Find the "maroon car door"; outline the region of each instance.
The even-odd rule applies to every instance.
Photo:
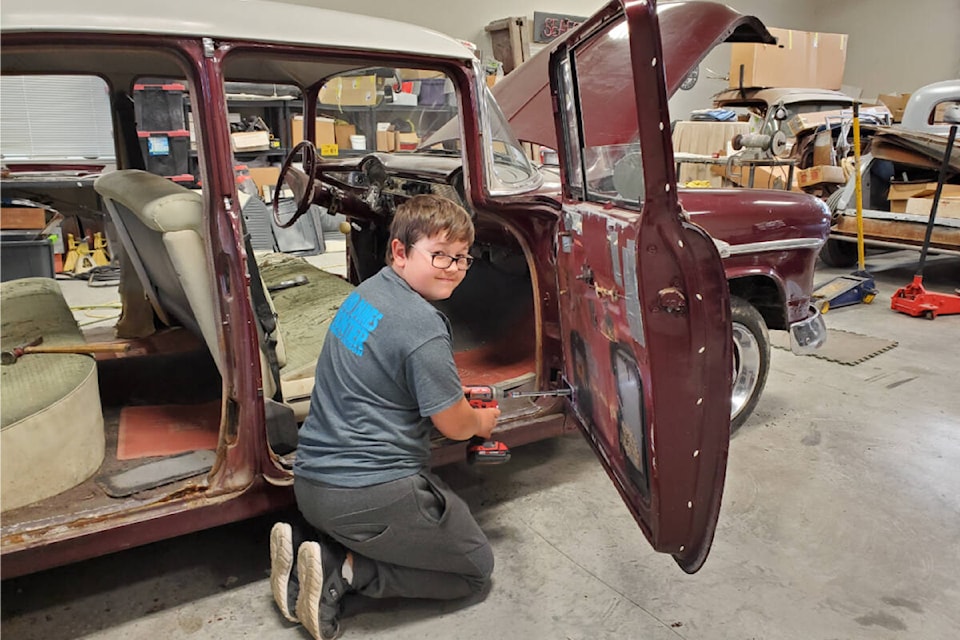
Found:
[[[554,53],[551,62],[551,87],[556,101],[564,187],[563,212],[556,245],[566,377],[574,390],[571,402],[581,424],[630,511],[655,549],[672,555],[687,573],[699,570],[709,551],[719,512],[728,450],[732,354],[728,294],[720,257],[709,235],[688,221],[678,204],[658,24],[653,2],[612,3],[590,19]],[[605,56],[622,50],[622,40],[629,39],[630,60],[624,58],[614,73],[591,74]]]

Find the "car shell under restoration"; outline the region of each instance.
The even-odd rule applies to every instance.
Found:
[[[357,284],[382,267],[389,220],[396,205],[418,192],[438,193],[459,201],[475,217],[477,261],[456,294],[441,307],[453,324],[455,358],[463,383],[541,391],[573,391],[572,396],[506,400],[495,437],[515,446],[581,427],[653,548],[673,556],[684,571],[696,572],[707,558],[719,511],[729,438],[731,338],[728,292],[764,300],[772,322],[794,329],[805,318],[810,273],[785,276],[786,269],[813,260],[817,238],[819,205],[767,191],[739,197],[704,191],[678,198],[668,137],[667,98],[682,77],[664,67],[658,28],[681,25],[684,11],[700,26],[711,20],[711,3],[671,5],[663,14],[681,17],[659,22],[654,3],[609,3],[562,44],[567,63],[609,51],[610,38],[629,44],[630,55],[608,58],[610,81],[623,80],[621,100],[636,116],[636,129],[611,131],[618,144],[638,141],[644,149],[642,202],[575,202],[562,180],[556,197],[524,159],[496,104],[489,103],[474,55],[453,39],[409,25],[277,3],[248,2],[242,15],[230,3],[172,0],[160,6],[103,0],[93,7],[57,0],[4,2],[2,73],[99,75],[108,84],[119,170],[102,174],[94,186],[115,218],[135,227],[149,242],[127,237],[123,247],[143,258],[145,288],[124,297],[124,316],[153,291],[146,322],[188,339],[188,361],[179,346],[146,344],[142,355],[96,362],[101,379],[99,401],[116,438],[118,415],[145,402],[174,407],[183,395],[198,394],[213,407],[217,442],[205,471],[115,498],[90,477],[60,494],[4,513],[2,545],[4,577],[55,566],[268,512],[292,504],[292,470],[271,429],[302,407],[310,375],[295,379],[296,391],[275,375],[270,358],[279,354],[258,307],[272,300],[256,289],[294,276],[259,258],[247,245],[229,127],[228,82],[292,85],[302,90],[304,114],[317,110],[318,94],[327,79],[373,73],[385,66],[439,72],[452,82],[460,115],[457,152],[367,153],[322,159],[309,167],[310,201],[346,214],[349,222],[347,286]],[[130,93],[141,77],[185,79],[197,141],[199,193],[137,167],[139,144]],[[284,318],[287,299],[308,290],[294,286],[272,296],[281,329],[321,330],[314,317]],[[573,106],[593,122],[605,121],[601,90]],[[434,451],[437,462],[463,459],[463,443],[440,442]],[[183,231],[191,246],[188,267],[172,268],[184,246],[168,235]],[[169,196],[183,206],[167,217],[150,208]],[[698,37],[687,36],[692,60],[706,54]],[[730,18],[719,31],[738,35],[740,18]],[[304,137],[314,138],[314,118],[305,118]],[[712,238],[704,232],[709,217],[718,225]],[[578,138],[555,146],[575,152]],[[272,16],[270,21],[249,21],[250,13]],[[109,448],[110,464],[127,465]],[[545,112],[557,135],[565,129]],[[307,310],[337,308],[334,300]]]

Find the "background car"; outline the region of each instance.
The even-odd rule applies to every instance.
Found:
[[[748,114],[756,120],[756,133],[770,135],[782,132],[785,139],[785,147],[780,157],[796,159],[798,168],[802,169],[814,166],[812,145],[798,144],[798,126],[794,124],[802,121],[796,117],[817,114],[833,118],[825,121],[824,127],[832,132],[831,146],[835,146],[843,121],[849,122],[852,118],[853,98],[839,91],[815,88],[779,88],[757,88],[729,89],[715,95],[713,99],[715,107],[730,109]],[[884,105],[862,107],[860,112],[861,124],[866,125],[881,125],[890,124],[890,112]],[[851,135],[848,129],[844,134]]]
[[[944,115],[960,108],[960,80],[947,80],[921,87],[909,97],[900,124],[887,127],[867,126],[863,133],[867,142],[861,164],[864,243],[875,248],[900,249],[904,248],[919,249],[923,243],[940,165],[944,156],[949,126]],[[827,265],[838,267],[852,266],[857,262],[855,180],[852,176],[828,201],[833,217],[830,237],[821,255]],[[960,256],[960,216],[949,208],[949,200],[944,200],[931,233],[930,252]],[[960,170],[960,151],[954,148],[947,182],[942,195],[948,198],[960,196],[960,187],[955,176]]]

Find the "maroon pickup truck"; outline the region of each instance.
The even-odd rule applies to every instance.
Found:
[[[658,15],[654,3],[610,3],[556,47],[547,69],[558,110],[545,112],[560,155],[560,182],[551,186],[531,163],[487,88],[475,54],[458,41],[418,27],[305,7],[251,0],[240,13],[227,0],[154,4],[104,0],[92,8],[63,0],[5,0],[0,47],[4,88],[35,99],[23,127],[52,114],[61,144],[39,150],[23,136],[3,135],[4,195],[50,196],[50,204],[82,203],[78,217],[105,226],[121,270],[122,317],[109,336],[79,328],[53,279],[32,277],[3,282],[0,336],[5,350],[42,336],[47,345],[110,340],[127,352],[30,354],[2,370],[2,572],[7,578],[291,506],[297,424],[307,412],[317,358],[332,317],[353,286],[383,267],[389,221],[398,204],[418,193],[440,194],[462,203],[476,221],[475,261],[461,287],[440,306],[451,321],[456,360],[463,383],[556,394],[505,399],[495,437],[511,447],[581,428],[650,544],[693,573],[708,556],[720,507],[731,424],[731,389],[748,412],[766,372],[764,325],[790,329],[799,350],[817,346],[824,327],[809,305],[812,264],[827,231],[827,213],[814,199],[777,192],[677,192],[666,101],[679,80],[668,64],[677,45],[706,52],[702,16],[688,34],[664,28],[668,14],[709,16],[713,3],[688,3]],[[346,279],[317,268],[311,259],[330,214],[344,214],[347,234]],[[721,32],[766,38],[757,21],[729,13]],[[435,463],[464,460],[465,444],[436,439]],[[426,142],[456,119],[455,134],[435,144]],[[4,106],[4,127],[19,115]]]

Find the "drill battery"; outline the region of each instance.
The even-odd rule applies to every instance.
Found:
[[[467,446],[466,459],[469,464],[488,465],[505,463],[510,459],[511,453],[508,447],[503,443],[498,441],[486,440],[478,436],[473,436],[469,441]],[[498,404],[497,393],[491,386],[472,386],[464,388],[465,397],[473,408],[496,408]]]

